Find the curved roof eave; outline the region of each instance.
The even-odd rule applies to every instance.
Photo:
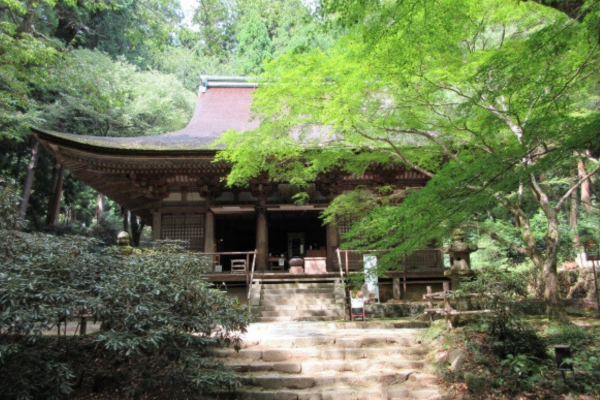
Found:
[[[187,143],[176,143],[168,145],[154,145],[143,140],[136,142],[135,139],[142,139],[147,137],[122,138],[86,136],[46,130],[34,127],[30,127],[31,130],[40,141],[60,146],[64,146],[88,152],[107,155],[148,156],[164,156],[168,154],[180,156],[197,156],[199,155],[214,156],[219,149],[210,145],[195,145]]]

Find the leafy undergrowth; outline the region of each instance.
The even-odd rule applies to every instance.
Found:
[[[189,383],[189,371],[173,362],[166,354],[149,354],[134,358],[128,357],[120,352],[108,350],[98,341],[95,335],[85,337],[77,336],[63,338],[53,337],[44,337],[25,343],[20,341],[20,351],[15,357],[10,359],[10,370],[14,373],[5,375],[6,380],[17,374],[20,378],[19,385],[28,390],[33,386],[54,384],[59,385],[67,383],[60,381],[66,374],[52,373],[51,368],[58,372],[68,370],[70,394],[58,397],[66,399],[138,399],[142,400],[159,399],[179,400],[188,399],[206,399],[215,397],[203,397]],[[3,344],[14,343],[14,338],[2,337]],[[211,366],[208,373],[215,375],[215,366]],[[34,398],[47,398],[43,393]],[[18,389],[12,381],[12,390]],[[46,381],[40,382],[41,376]]]
[[[442,382],[450,399],[468,399],[481,400],[485,399],[536,400],[570,399],[589,400],[600,398],[600,329],[596,327],[583,327],[572,325],[550,323],[538,324],[522,332],[520,337],[506,338],[507,344],[490,334],[485,325],[475,324],[462,327],[447,332],[439,322],[429,329],[428,338],[432,343],[436,366],[442,377]],[[556,366],[554,351],[555,345],[569,345],[573,354],[567,361],[572,363],[574,371],[563,374]],[[545,354],[536,353],[541,344]],[[465,357],[463,361],[455,361],[461,356]],[[501,351],[511,347],[511,352]]]

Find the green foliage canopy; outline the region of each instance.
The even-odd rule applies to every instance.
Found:
[[[371,202],[371,212],[361,215],[350,237],[356,239],[349,245],[392,250],[388,261],[411,252],[435,239],[441,242],[455,226],[466,224],[476,215],[500,205],[517,221],[521,239],[517,246],[498,235],[492,236],[529,257],[545,273],[548,299],[556,296],[556,257],[560,241],[558,212],[582,180],[570,185],[558,185],[571,175],[578,159],[586,160],[593,175],[600,167],[596,158],[585,155],[585,150],[593,146],[598,134],[597,86],[600,61],[597,18],[600,12],[596,2],[586,2],[586,15],[579,20],[533,2],[463,1],[409,2],[400,1],[380,2],[348,1],[325,2],[323,9],[331,20],[349,31],[330,49],[287,54],[268,66],[263,85],[256,94],[256,111],[263,122],[257,131],[241,135],[230,132],[223,139],[226,149],[220,157],[235,164],[228,181],[236,185],[266,169],[274,179],[305,181],[335,169],[359,173],[374,164],[392,164],[414,169],[431,178],[423,190],[409,192],[401,208],[378,200]],[[546,222],[543,245],[540,249],[531,231],[530,220],[539,208]],[[530,199],[535,208],[524,207]],[[328,221],[336,218],[330,211]],[[494,230],[493,225],[481,227]]]

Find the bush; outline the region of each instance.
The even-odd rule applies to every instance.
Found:
[[[155,368],[144,364],[144,357],[151,353],[164,361],[181,366],[190,377],[190,384],[200,391],[216,387],[231,389],[239,384],[224,370],[216,370],[214,366],[208,363],[209,350],[217,346],[240,346],[239,334],[244,331],[248,322],[246,309],[225,293],[210,286],[202,276],[208,266],[205,259],[196,254],[184,251],[177,245],[165,243],[156,248],[139,253],[126,258],[119,272],[104,276],[102,285],[95,288],[97,294],[90,305],[94,318],[102,322],[102,331],[97,339],[106,348],[129,357],[150,375],[158,374],[161,367]]]
[[[238,383],[232,372],[211,362],[209,357],[211,348],[230,345],[239,346],[240,336],[248,323],[248,315],[245,309],[224,293],[211,287],[202,276],[208,265],[199,254],[188,252],[172,244],[166,243],[149,250],[123,255],[113,247],[103,247],[95,240],[77,236],[56,236],[24,233],[8,229],[14,226],[10,206],[0,205],[0,212],[9,216],[0,228],[0,241],[3,245],[0,254],[0,398],[14,399],[53,398],[68,395],[76,384],[81,387],[87,379],[97,391],[106,386],[98,376],[101,371],[89,370],[76,375],[77,359],[84,346],[101,348],[107,359],[122,359],[130,374],[119,378],[133,396],[166,384],[162,379],[198,391],[235,387]],[[69,320],[89,315],[102,324],[102,331],[94,337],[92,345],[86,337],[68,338],[48,338],[41,334]],[[14,189],[6,185],[0,188],[0,199],[10,203],[15,200]]]
[[[558,388],[564,390],[572,390],[596,395],[600,395],[600,349],[597,344],[600,343],[600,333],[595,329],[593,329],[571,325],[559,325],[547,329],[546,333],[549,342],[552,346],[559,345],[569,345],[572,353],[571,359],[576,375],[576,379],[566,380],[567,381],[557,380],[553,384],[558,385],[564,384],[568,388]]]
[[[517,272],[487,268],[481,270],[476,281],[465,283],[462,288],[461,292],[478,294],[477,307],[492,310],[492,314],[482,314],[482,318],[488,334],[488,341],[495,354],[504,360],[509,355],[515,356],[527,354],[534,357],[540,361],[547,358],[545,341],[525,322],[522,302],[528,294],[527,286],[528,282],[527,272]]]
[[[89,230],[89,236],[96,239],[105,245],[117,245],[117,237],[119,230],[115,225],[115,224],[108,219],[102,218],[92,225]]]

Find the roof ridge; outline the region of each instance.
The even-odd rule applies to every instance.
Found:
[[[250,76],[230,76],[208,75],[200,75],[201,81],[200,92],[206,92],[208,88],[212,87],[233,88],[256,88],[258,85],[257,78]]]

